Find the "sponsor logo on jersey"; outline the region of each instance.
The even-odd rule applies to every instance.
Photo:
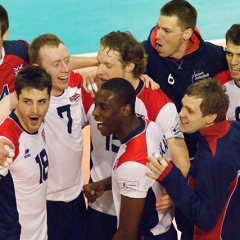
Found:
[[[176,126],[171,127],[171,132],[173,136],[178,136],[180,134],[179,125],[178,123]]]
[[[124,189],[131,190],[138,190],[139,188],[139,182],[135,181],[124,181],[122,182],[122,186]]]
[[[44,129],[43,129],[41,134],[42,136],[42,137],[44,144],[46,144],[45,133]]]
[[[71,97],[69,98],[71,102],[76,102],[76,104],[79,100],[80,96],[81,95],[76,93]]]
[[[15,76],[16,76],[18,72],[22,69],[24,65],[22,64],[19,65],[14,67],[13,68],[13,72]]]
[[[30,157],[31,155],[29,151],[30,151],[27,147],[25,150],[24,157],[25,159]]]
[[[159,152],[161,156],[162,157],[163,157],[164,153],[165,155],[169,147],[168,146],[167,140],[164,134],[163,137],[162,142],[160,142],[159,147]]]
[[[201,71],[199,68],[198,70],[194,70],[194,72],[192,76],[192,83],[198,80],[209,77],[209,73],[204,73],[204,71]]]

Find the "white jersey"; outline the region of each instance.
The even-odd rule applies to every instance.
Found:
[[[83,144],[81,114],[82,116],[81,99],[81,88],[82,76],[71,72],[69,86],[61,96],[51,96],[50,106],[45,118],[45,127],[47,143],[47,150],[50,164],[49,165],[49,175],[47,200],[68,202],[77,198],[81,192],[84,182],[84,177],[82,167]]]
[[[232,80],[228,82],[223,85],[226,86],[226,92],[229,97],[230,104],[227,113],[227,117],[229,121],[240,121],[240,87],[235,84],[234,80]]]
[[[167,96],[160,90],[155,91],[145,87],[143,81],[140,81],[138,88],[136,89],[137,99],[136,97],[135,111],[137,114],[156,122],[160,128],[161,128],[167,139],[173,137],[178,137],[183,138],[183,134],[179,131],[178,127],[180,122],[178,114],[175,106]],[[92,182],[98,181],[111,175],[112,167],[114,160],[120,146],[120,142],[115,135],[111,135],[106,137],[102,136],[100,132],[97,128],[97,124],[92,115],[94,108],[94,104],[89,94],[87,94],[84,90],[82,94],[83,104],[91,129],[91,153],[90,155],[92,166],[90,173]],[[112,215],[116,215],[111,191],[107,191],[93,203],[88,203],[93,209]]]
[[[131,198],[145,198],[145,204],[139,226],[139,235],[144,236],[149,235],[150,231],[154,235],[158,235],[168,231],[172,223],[173,211],[172,207],[168,211],[158,212],[155,207],[156,199],[162,196],[161,188],[159,182],[146,176],[146,172],[151,173],[151,170],[146,165],[148,156],[152,155],[153,152],[158,153],[163,157],[163,153],[169,154],[167,141],[161,130],[157,125],[157,124],[148,120],[142,120],[141,126],[140,126],[132,132],[123,140],[115,160],[112,172],[112,190],[114,199],[114,203],[117,215],[118,223],[119,224],[121,204],[121,195]]]
[[[30,134],[23,130],[16,115],[12,112],[9,117],[4,120],[0,127],[0,138],[5,138],[11,141],[15,147],[15,155],[12,162],[9,167],[0,170],[0,174],[4,176],[0,181],[0,202],[0,239],[13,239],[34,240],[43,240],[47,239],[46,201],[48,170],[48,159],[45,147],[45,133],[43,127],[44,124],[41,124],[38,132]]]

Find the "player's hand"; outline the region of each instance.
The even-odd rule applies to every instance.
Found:
[[[97,70],[91,70],[93,71],[85,72],[83,75],[83,86],[84,90],[90,94],[93,98],[95,97],[95,93],[96,93],[98,89],[97,85],[95,81],[97,76]]]
[[[14,150],[14,146],[12,142],[6,139],[2,138],[0,140],[0,162],[1,168],[8,166],[11,162],[12,164],[12,158],[14,157],[14,153],[11,151],[7,151],[5,147],[7,147],[13,150]]]
[[[97,198],[101,196],[104,192],[105,190],[105,186],[100,182],[102,181],[97,181],[99,182],[94,182],[87,184],[83,186],[83,192],[85,196],[88,200],[91,203],[95,202]]]
[[[155,159],[149,156],[146,158],[150,161],[146,163],[146,164],[149,169],[152,170],[153,173],[146,173],[146,177],[147,176],[153,179],[158,179],[159,177],[168,165],[168,164],[170,161],[170,159],[164,153],[163,159],[160,155],[156,154],[158,155]],[[154,154],[153,152],[153,156],[156,156],[155,152]]]
[[[157,83],[151,78],[147,75],[146,74],[142,74],[140,77],[140,79],[144,81],[145,82],[145,86],[148,88],[150,86],[152,90],[156,90],[160,89],[160,85]]]
[[[169,208],[173,203],[172,199],[171,198],[167,193],[165,189],[165,188],[162,187],[163,196],[157,199],[156,206],[156,210],[159,211],[163,211]]]

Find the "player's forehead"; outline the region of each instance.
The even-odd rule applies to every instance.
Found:
[[[227,51],[232,53],[235,54],[240,54],[240,45],[235,45],[232,41],[228,40],[226,44],[226,49]]]
[[[119,61],[121,60],[121,56],[120,52],[119,52],[116,50],[111,49],[109,46],[103,46],[101,45],[97,54],[97,58],[99,62],[110,62],[108,63]]]
[[[47,88],[43,89],[44,90],[39,90],[35,88],[23,88],[20,93],[19,97],[23,99],[36,100],[36,101],[47,98],[48,97],[48,93]]]
[[[69,54],[67,49],[66,46],[61,43],[58,46],[48,45],[43,46],[40,50],[39,53],[40,58],[44,61],[48,60],[49,61],[53,61],[65,59],[67,57],[69,57]]]

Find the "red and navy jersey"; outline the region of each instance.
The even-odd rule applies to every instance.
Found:
[[[200,130],[199,137],[199,143],[197,151],[189,172],[188,184],[177,168],[170,163],[159,179],[161,184],[165,187],[168,193],[173,200],[177,208],[184,214],[186,218],[182,218],[181,222],[182,228],[182,239],[208,240],[233,239],[239,239],[240,233],[240,226],[239,222],[240,212],[239,204],[240,194],[240,146],[239,142],[240,136],[240,122],[235,122],[231,124],[226,120]]]
[[[181,108],[181,101],[185,93],[187,87],[196,81],[208,77],[213,77],[220,72],[228,70],[228,68],[224,48],[213,44],[209,42],[204,42],[199,33],[196,30],[192,35],[188,49],[185,55],[181,59],[177,59],[170,57],[164,58],[160,56],[155,48],[156,42],[155,43],[156,35],[156,27],[151,30],[148,40],[144,41],[143,45],[148,56],[148,61],[146,73],[155,81],[160,84],[162,90],[175,104],[179,112]],[[226,79],[221,82],[227,81],[231,79]]]
[[[186,53],[181,59],[177,59],[170,57],[164,58],[160,57],[156,49],[156,26],[151,31],[148,40],[144,41],[143,45],[148,56],[148,62],[146,72],[153,80],[160,84],[162,91],[173,101],[177,108],[178,112],[180,111],[182,106],[181,101],[188,86],[197,81],[207,77],[214,77],[217,75],[218,78],[224,77],[222,78],[228,77],[228,79],[221,79],[221,83],[227,82],[231,79],[229,74],[222,74],[228,71],[228,67],[223,47],[215,45],[209,42],[204,42],[199,33],[195,30],[191,38],[189,46]],[[196,134],[185,134],[185,139],[188,149],[190,157],[192,158],[196,151],[197,145]],[[222,73],[221,76],[216,74]]]
[[[45,133],[42,122],[37,132],[31,134],[23,130],[17,117],[13,112],[3,122],[0,127],[0,138],[4,138],[10,140],[14,144],[15,150],[13,160],[9,167],[0,170],[0,174],[2,178],[0,181],[0,235],[0,239],[22,239],[27,240],[38,239],[47,240],[46,200],[48,172],[48,157],[45,148],[46,146]]]
[[[28,46],[29,46],[27,42],[22,40],[17,40],[19,41],[5,41],[3,42],[2,55],[2,59],[0,59],[0,100],[5,96],[14,91],[14,81],[15,77],[20,70],[29,63],[28,50]]]
[[[155,236],[168,231],[170,226],[171,226],[173,214],[172,208],[162,212],[157,212],[155,206],[157,198],[161,197],[162,195],[161,187],[157,181],[146,176],[146,174],[151,172],[146,165],[147,160],[147,156],[152,155],[153,152],[159,153],[162,157],[164,153],[169,154],[169,151],[166,138],[157,124],[148,120],[141,120],[141,125],[133,131],[121,141],[121,145],[112,168],[112,189],[115,207],[119,224],[121,204],[121,195],[131,198],[145,198],[145,203],[140,222],[138,231],[140,236]]]

